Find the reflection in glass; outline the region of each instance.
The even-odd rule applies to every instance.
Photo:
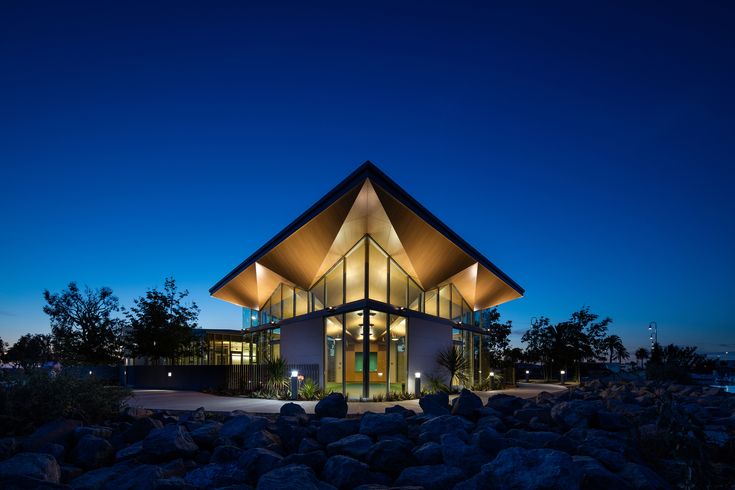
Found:
[[[439,290],[439,312],[438,317],[449,319],[450,317],[451,292],[450,285],[443,285]]]
[[[406,388],[408,371],[407,358],[407,320],[405,317],[390,315],[389,334],[390,338],[389,351],[389,360],[390,366],[389,370],[390,384],[389,390],[392,392],[405,392]]]
[[[456,287],[452,283],[451,288],[451,317],[452,321],[457,322],[462,322],[462,304],[463,300],[459,292]]]
[[[311,290],[313,303],[312,307],[312,311],[318,311],[324,309],[325,305],[325,278],[321,278],[317,283]]]
[[[370,310],[369,315],[369,323],[363,334],[367,336],[367,340],[369,356],[368,362],[363,358],[364,366],[369,369],[368,377],[369,383],[369,387],[368,396],[371,397],[380,393],[385,394],[388,389],[388,368],[387,359],[388,353],[387,314],[385,313]]]
[[[433,289],[428,291],[424,295],[424,312],[430,315],[438,316],[438,289]]]
[[[346,264],[346,303],[347,303],[365,298],[365,286],[364,279],[365,273],[366,249],[365,247],[366,239],[362,239],[347,255],[345,260]]]
[[[342,374],[343,360],[343,339],[344,335],[343,328],[343,315],[336,315],[325,318],[325,334],[326,339],[325,352],[325,380],[327,390],[332,390],[338,392],[343,392],[343,378]]]
[[[388,267],[387,256],[372,240],[368,240],[369,248],[369,255],[368,259],[369,263],[369,298],[378,301],[387,302],[387,283]]]
[[[396,263],[392,259],[390,262],[390,304],[401,307],[407,307],[407,297],[408,277]]]
[[[325,303],[327,307],[339,306],[344,303],[343,292],[343,262],[341,261],[337,263],[337,264],[326,276],[326,299]]]

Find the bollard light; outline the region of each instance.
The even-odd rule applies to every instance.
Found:
[[[529,370],[525,370],[526,379],[526,383],[528,383],[529,382],[529,378],[530,372]]]
[[[298,370],[291,370],[291,400],[297,400],[298,396],[299,380],[299,375]]]
[[[493,370],[489,373],[490,377],[490,390],[492,391],[494,387],[494,378],[495,374]]]
[[[172,377],[172,372],[168,372],[167,375],[168,377]]]
[[[89,373],[90,376],[94,373],[90,370]]]
[[[566,372],[565,370],[561,370],[560,373],[561,380],[561,384],[564,384],[565,380],[565,376]]]
[[[415,395],[418,399],[421,395],[421,373],[419,372],[415,372]]]

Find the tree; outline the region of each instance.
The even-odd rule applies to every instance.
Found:
[[[671,344],[663,348],[656,342],[652,349],[650,359],[646,367],[646,374],[648,379],[657,380],[673,380],[684,383],[689,381],[692,368],[696,365],[704,362],[704,356],[696,353],[697,348],[693,346],[678,346]]]
[[[200,339],[196,332],[199,309],[195,302],[186,305],[183,301],[189,294],[187,290],[178,291],[174,278],[166,278],[162,292],[155,288],[147,291],[145,295],[134,300],[134,305],[126,314],[128,324],[127,346],[133,356],[145,357],[155,363],[162,359],[174,364],[182,357],[200,353]]]
[[[507,321],[501,324],[500,319],[500,314],[496,307],[482,312],[481,325],[486,331],[482,337],[483,347],[489,358],[489,366],[498,366],[506,355],[510,345],[509,337],[512,329],[512,321]]]
[[[40,367],[45,362],[50,359],[52,352],[51,336],[40,334],[25,334],[19,338],[17,342],[9,349],[6,355],[6,360],[21,367],[26,371],[34,367]]]
[[[641,368],[643,367],[643,362],[649,358],[649,354],[648,350],[643,347],[641,347],[635,351],[635,356],[638,361]]]
[[[621,338],[617,335],[611,335],[605,338],[604,343],[605,347],[609,353],[609,362],[612,363],[614,358],[618,352],[625,349]],[[627,350],[626,355],[627,357]]]
[[[466,381],[466,372],[470,365],[468,359],[464,356],[464,350],[455,345],[451,345],[444,350],[440,351],[437,356],[436,362],[449,373],[450,377],[449,383],[448,385],[451,391],[453,381],[455,377],[461,382]]]
[[[5,362],[6,350],[7,352],[8,345],[1,337],[0,339],[0,363],[1,363]]]
[[[110,288],[93,289],[86,287],[81,291],[75,282],[70,282],[67,288],[60,293],[51,293],[46,289],[43,294],[46,304],[42,310],[50,317],[54,350],[64,364],[77,364],[81,363],[98,364],[108,364],[118,362],[121,357],[121,320],[113,317],[114,312],[119,311],[118,298],[114,296]]]

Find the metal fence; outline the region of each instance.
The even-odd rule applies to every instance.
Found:
[[[129,366],[120,368],[120,383],[133,388],[152,389],[198,390],[211,389],[231,390],[238,392],[246,392],[256,390],[266,382],[268,375],[264,365],[180,365],[146,366]],[[299,374],[319,382],[319,364],[288,364],[287,375],[293,370],[297,370]]]

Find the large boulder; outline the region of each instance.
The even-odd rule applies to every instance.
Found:
[[[194,486],[196,488],[210,488],[223,487],[240,484],[248,478],[247,472],[238,467],[238,465],[233,463],[212,463],[201,467],[194,469],[185,475],[184,480],[186,484]]]
[[[242,454],[243,450],[236,446],[226,445],[215,447],[210,459],[210,463],[224,464],[238,461]]]
[[[441,435],[453,431],[470,431],[474,425],[465,418],[451,415],[444,415],[430,419],[422,424],[419,429],[419,444],[432,441],[439,442]]]
[[[551,408],[551,416],[554,422],[564,429],[578,428],[588,427],[592,418],[603,408],[602,402],[598,400],[571,400],[558,403]]]
[[[401,473],[395,482],[396,486],[415,486],[422,487],[426,490],[443,490],[452,487],[465,478],[464,472],[458,468],[442,464],[436,465],[406,467]]]
[[[368,465],[347,456],[338,455],[329,458],[325,464],[323,472],[323,477],[327,482],[341,490],[351,489],[357,486],[364,484],[371,483],[372,479]]]
[[[19,478],[30,478],[40,482],[60,483],[60,468],[55,458],[51,455],[38,453],[20,453],[4,461],[0,462],[0,487],[4,487],[3,481]]]
[[[491,478],[496,487],[511,490],[522,490],[538,488],[572,490],[580,487],[581,476],[569,455],[560,451],[549,449],[536,449],[528,450],[516,447],[512,447],[501,451],[494,460],[482,467],[482,475]]]
[[[278,452],[281,452],[281,440],[277,435],[267,430],[259,430],[248,435],[246,439],[242,442],[245,449],[258,448],[263,448]]]
[[[343,418],[347,415],[348,409],[347,401],[342,393],[331,393],[317,403],[315,407],[315,413],[318,418],[328,417],[339,418]]]
[[[501,393],[493,396],[489,398],[485,406],[491,408],[505,416],[511,415],[517,410],[523,407],[526,401],[521,398]]]
[[[228,419],[221,428],[219,432],[219,437],[231,439],[241,444],[250,434],[257,432],[265,428],[268,424],[268,420],[264,417],[256,416],[248,414],[239,414]]]
[[[280,409],[280,415],[285,416],[294,416],[305,415],[306,413],[304,409],[301,405],[292,402],[288,402],[290,403],[283,404]]]
[[[80,439],[74,449],[73,454],[74,463],[79,467],[87,470],[94,469],[110,464],[115,459],[115,451],[113,446],[105,439],[89,434],[87,434]]]
[[[328,444],[326,448],[327,454],[331,456],[336,455],[343,455],[358,459],[363,460],[373,445],[373,441],[369,436],[362,434],[354,434],[341,439],[332,443]]]
[[[45,446],[49,444],[57,444],[67,447],[72,441],[75,429],[81,426],[81,422],[77,420],[63,419],[59,419],[44,424],[35,431],[22,442],[22,450],[30,452],[35,452],[40,450]]]
[[[74,439],[78,441],[81,438],[86,435],[93,435],[100,438],[109,439],[113,434],[113,429],[109,427],[99,426],[81,426],[74,429]]]
[[[279,466],[282,459],[281,455],[267,449],[259,448],[254,448],[244,452],[238,461],[238,466],[245,471],[251,480],[255,482],[265,473]]]
[[[153,416],[154,412],[150,410],[141,407],[125,406],[120,413],[120,418],[125,421],[132,422],[144,418]]]
[[[550,407],[530,407],[528,408],[522,408],[515,411],[513,415],[516,419],[524,423],[528,424],[534,419],[543,424],[549,424],[552,420],[551,418]]]
[[[258,482],[257,486],[257,490],[316,490],[325,489],[329,486],[319,481],[314,472],[309,466],[303,465],[290,465],[284,467],[275,469],[263,475]]]
[[[185,427],[180,425],[168,425],[161,428],[151,431],[147,437],[143,440],[143,447],[144,453],[157,459],[164,460],[173,459],[179,457],[192,457],[199,449]]]
[[[362,416],[360,424],[359,433],[374,437],[389,434],[396,434],[405,433],[407,426],[405,419],[402,415],[397,413],[383,414],[378,414],[367,412]]]
[[[123,432],[122,437],[126,442],[130,443],[143,440],[152,430],[162,428],[164,424],[159,420],[147,417],[139,419],[133,422],[128,429]]]
[[[366,461],[372,470],[386,473],[395,478],[405,468],[415,463],[411,445],[399,440],[391,439],[386,439],[378,442],[371,447],[367,455]]]
[[[109,467],[105,467],[85,473],[77,478],[73,479],[70,483],[71,488],[78,490],[104,490],[108,489],[123,490],[151,489],[156,487],[157,481],[165,476],[163,470],[158,466],[147,464],[136,464],[124,463]]]
[[[627,463],[619,474],[629,485],[638,490],[659,490],[669,489],[670,487],[667,482],[660,477],[652,470],[642,465],[634,463]]]
[[[214,421],[210,421],[190,432],[190,434],[194,442],[199,446],[207,448],[214,446],[215,443],[219,436],[220,431],[223,425],[222,423]]]
[[[479,396],[467,389],[462,389],[458,397],[452,400],[452,409],[451,411],[452,415],[461,416],[469,419],[474,420],[478,417],[478,412],[483,406],[482,401]]]
[[[443,462],[442,445],[436,442],[427,442],[413,449],[413,455],[416,462],[422,466],[442,464]]]
[[[326,421],[323,420],[316,433],[317,441],[324,446],[350,435],[355,434],[359,431],[361,421],[358,419],[330,419]]]
[[[438,392],[436,393],[422,396],[419,400],[419,404],[424,413],[428,415],[438,416],[450,414],[449,398],[447,393],[443,392]]]
[[[317,472],[321,472],[323,468],[327,458],[324,451],[319,450],[303,453],[293,453],[283,458],[279,464],[279,467],[291,465],[305,465],[310,467]]]
[[[490,456],[479,448],[475,446],[467,444],[463,438],[464,432],[453,432],[441,435],[441,444],[443,460],[444,464],[461,469],[465,475],[470,476],[479,472],[482,466],[490,461]]]
[[[573,456],[573,462],[581,476],[581,487],[596,490],[619,490],[629,487],[628,483],[620,477],[607,469],[594,458],[587,456]]]

